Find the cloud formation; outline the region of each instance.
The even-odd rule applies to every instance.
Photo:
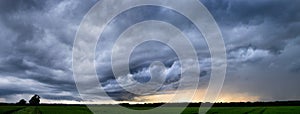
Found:
[[[8,102],[15,102],[19,99],[14,96],[27,97],[32,94],[40,94],[44,99],[51,100],[60,100],[81,101],[73,78],[72,63],[72,48],[75,35],[81,21],[90,8],[97,2],[96,0],[80,1],[61,1],[53,0],[49,1],[29,0],[21,0],[17,1],[5,0],[0,0],[0,47],[0,98]],[[219,25],[223,35],[227,50],[228,64],[228,73],[225,82],[223,91],[234,94],[234,93],[258,96],[260,100],[284,100],[299,99],[300,93],[298,90],[298,85],[300,68],[299,53],[297,53],[300,47],[300,25],[299,21],[300,17],[300,12],[299,1],[263,0],[242,1],[236,0],[225,0],[221,1],[213,0],[200,0],[212,14]],[[143,83],[147,82],[151,77],[150,69],[153,68],[156,72],[158,76],[165,76],[164,86],[161,87],[158,94],[168,94],[176,89],[181,78],[180,73],[184,71],[179,62],[176,53],[169,47],[160,43],[154,42],[147,42],[135,48],[129,61],[130,73],[122,75],[123,76],[116,79],[111,71],[109,45],[112,41],[113,33],[121,32],[127,21],[132,23],[140,18],[155,18],[176,24],[178,28],[188,34],[196,49],[199,57],[199,65],[201,66],[200,83],[199,88],[205,88],[209,79],[210,71],[210,56],[207,45],[201,34],[197,33],[193,28],[193,24],[177,15],[172,11],[161,8],[150,8],[150,10],[132,10],[116,18],[112,23],[109,27],[109,31],[100,42],[101,48],[96,51],[97,64],[102,65],[97,68],[97,73],[100,81],[109,96],[116,100],[124,101],[133,101],[145,97],[128,92],[121,87],[118,82],[122,82],[129,85],[136,83],[129,80],[133,79]],[[155,61],[160,61],[164,64],[166,69],[162,70],[150,64]],[[91,87],[90,92],[92,96],[98,97],[103,100],[108,100],[93,92]],[[189,82],[184,82],[187,90]],[[152,95],[154,93],[148,93],[147,96]],[[132,42],[129,38],[127,42]],[[124,19],[120,21],[117,18]]]

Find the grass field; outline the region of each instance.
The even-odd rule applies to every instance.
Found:
[[[18,110],[24,108],[24,106],[0,106],[0,114],[3,114],[17,111]]]
[[[92,114],[92,113],[87,107],[83,106],[26,106],[28,107],[22,106],[0,106],[0,114]],[[300,106],[278,106],[276,107],[214,107],[210,109],[207,113],[210,114],[300,114]],[[95,112],[101,114],[124,114],[128,113],[132,114],[137,113],[142,113],[140,112],[129,112],[124,109],[121,109],[117,107],[103,106],[95,106],[93,107],[92,107]],[[163,108],[156,108],[158,109],[154,112],[150,112],[152,113],[161,114],[172,114],[177,112],[181,109],[177,107],[167,107]],[[197,114],[198,111],[198,107],[189,107],[184,110],[183,114]],[[134,109],[140,110],[145,108],[136,108]],[[147,114],[147,112],[143,112],[142,114]]]

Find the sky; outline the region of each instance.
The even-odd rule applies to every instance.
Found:
[[[176,53],[169,46],[154,41],[146,42],[138,46],[132,51],[129,61],[130,72],[115,78],[111,67],[111,45],[126,27],[143,19],[151,19],[162,20],[173,24],[185,33],[189,35],[198,56],[199,63],[189,63],[201,65],[199,84],[194,102],[200,102],[210,78],[211,68],[210,55],[207,44],[201,34],[196,31],[194,25],[180,14],[162,7],[153,7],[147,6],[128,10],[114,18],[98,41],[95,53],[96,71],[101,85],[110,98],[92,92],[87,95],[98,99],[96,100],[83,100],[77,90],[73,74],[72,59],[73,43],[78,29],[82,20],[86,14],[98,1],[94,0],[75,1],[65,0],[0,0],[0,102],[16,102],[23,98],[29,100],[32,95],[37,94],[41,96],[44,103],[96,103],[133,102],[170,102],[169,98],[174,95],[174,91],[181,93],[187,93],[191,91],[188,85],[194,80],[180,81],[182,72],[189,68],[182,68]],[[227,72],[222,90],[217,101],[229,102],[234,101],[264,101],[287,100],[300,100],[299,84],[300,78],[300,52],[300,0],[253,0],[249,1],[233,0],[200,0],[210,12],[216,21],[221,31],[226,48],[227,58]],[[142,95],[135,94],[127,91],[117,83],[124,83],[130,86],[136,84],[128,79],[131,77],[139,82],[144,83],[150,80],[150,69],[154,70],[157,76],[164,76],[165,80],[162,86],[155,92],[142,91]],[[136,38],[128,38],[122,47],[117,51],[118,67],[124,68],[123,51],[128,49],[128,45]],[[182,95],[182,99],[173,102],[183,102],[191,96]],[[157,64],[151,64],[155,61],[159,61],[164,64],[164,68]],[[184,84],[184,88],[177,90],[179,82]],[[140,34],[147,34],[149,31],[139,31]],[[170,39],[177,36],[169,34]],[[155,33],[152,37],[160,37]],[[191,10],[192,14],[199,11]],[[93,91],[93,87],[86,90]],[[133,89],[141,91],[138,87]]]

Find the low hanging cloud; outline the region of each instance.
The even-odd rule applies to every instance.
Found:
[[[49,1],[29,0],[21,0],[17,1],[5,0],[0,0],[0,75],[1,79],[0,84],[0,101],[11,102],[15,102],[22,98],[29,98],[31,94],[38,94],[47,100],[54,100],[81,101],[73,79],[72,62],[72,48],[75,35],[81,21],[90,8],[97,2],[97,0],[77,1],[61,1],[53,0]],[[298,89],[300,66],[299,60],[300,56],[298,52],[300,48],[300,12],[299,1],[265,0],[240,1],[236,0],[225,0],[221,1],[213,0],[200,0],[212,14],[219,25],[223,35],[227,50],[228,68],[223,90],[227,94],[238,94],[254,96],[260,100],[290,100],[299,99],[300,93]],[[166,69],[157,72],[159,76],[164,76],[165,80],[157,94],[165,94],[176,89],[181,78],[180,73],[184,72],[184,68],[181,69],[178,58],[172,49],[167,46],[152,42],[144,44],[134,50],[129,62],[130,73],[115,79],[111,69],[110,60],[110,52],[109,48],[101,48],[96,53],[97,63],[102,65],[96,69],[100,81],[109,96],[115,100],[124,101],[134,101],[146,96],[134,94],[127,91],[120,87],[119,82],[130,85],[134,85],[135,81],[145,83],[152,77],[150,76],[151,62],[158,61],[164,63]],[[195,32],[191,24],[185,24],[187,21],[174,15],[174,12],[156,9],[146,18],[156,18],[160,15],[173,16],[173,18],[162,18],[166,21],[177,21],[178,26],[189,35],[199,57],[199,64],[201,68],[199,88],[203,89],[209,80],[210,70],[210,56],[208,48],[201,34]],[[100,95],[93,93],[93,88],[90,88],[90,96],[99,98],[99,100],[108,100]],[[115,22],[115,26],[110,26],[112,31],[119,31],[119,26],[121,22]],[[105,36],[103,44],[108,44],[112,42],[109,35]],[[148,97],[156,94],[144,92]],[[127,15],[128,20],[132,20],[133,15]],[[141,13],[141,11],[135,11],[132,13]],[[188,82],[185,82],[187,88],[188,90]],[[87,75],[91,71],[86,71]],[[131,83],[130,79],[134,79]],[[88,85],[88,78],[86,82]]]
[[[38,94],[47,99],[51,99],[62,100],[66,99],[71,100],[75,100],[79,98],[73,78],[71,69],[72,45],[77,28],[83,16],[96,1],[88,1],[83,5],[77,1],[47,1],[25,0],[14,1],[4,0],[0,4],[1,5],[0,12],[0,31],[1,38],[0,53],[0,72],[1,80],[6,81],[5,85],[1,86],[0,87],[3,91],[1,93],[1,98],[9,98],[12,96],[26,94]],[[7,100],[7,102],[17,102],[15,101],[21,98],[16,98],[12,100]],[[6,86],[10,86],[16,87],[7,90]],[[29,82],[34,84],[28,86]],[[17,85],[23,85],[21,86],[15,86]]]

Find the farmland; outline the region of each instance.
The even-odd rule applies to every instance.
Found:
[[[0,114],[92,114],[92,112],[85,106],[0,106]],[[207,113],[210,114],[239,114],[243,113],[254,114],[286,114],[291,114],[291,113],[295,114],[300,114],[300,106],[269,106],[265,107],[214,107],[210,109]],[[91,108],[93,109],[95,113],[106,114],[113,114],[129,112],[123,108],[121,109],[117,107],[113,106],[92,106]],[[178,112],[182,108],[176,107],[165,107],[163,108],[159,108],[153,112],[151,113],[158,113],[158,114],[162,113],[166,114],[170,113],[174,113]],[[198,107],[188,107],[184,110],[183,114],[196,114],[198,111]],[[140,107],[133,107],[134,108],[132,109],[141,110],[146,108]],[[129,113],[133,113],[135,112],[131,112]]]

